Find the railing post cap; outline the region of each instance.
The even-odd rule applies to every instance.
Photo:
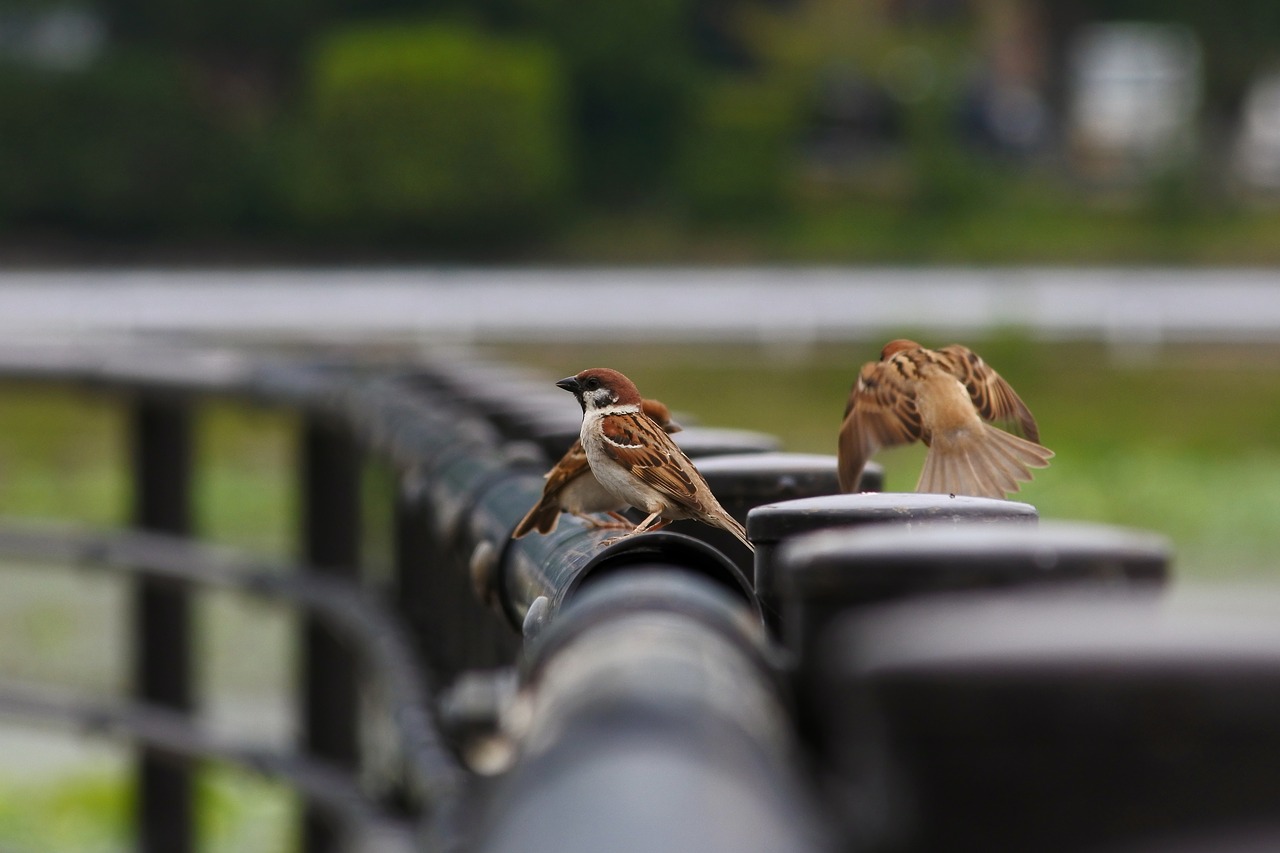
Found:
[[[797,535],[823,529],[890,522],[991,520],[1033,521],[1039,516],[1034,506],[1022,502],[963,496],[889,492],[861,492],[807,498],[758,506],[748,514],[747,527],[750,538],[756,544],[772,544]]]
[[[742,518],[751,507],[783,500],[818,495],[829,495],[839,491],[835,456],[768,451],[764,452],[732,454],[701,459],[697,463],[698,469],[715,495],[730,513]]]
[[[690,426],[672,435],[673,441],[689,456],[694,459],[733,454],[775,452],[780,446],[779,440],[774,436],[764,433],[744,429]]]
[[[786,541],[777,551],[768,580],[777,597],[780,629],[787,645],[800,655],[809,653],[833,621],[846,613],[901,600],[958,591],[978,591],[1017,586],[1087,582],[1112,585],[1142,584],[1152,589],[1166,579],[1170,547],[1161,536],[1095,525],[1052,523],[1039,525],[1007,520],[954,522],[937,520],[906,524],[886,524],[815,532]]]
[[[810,598],[874,584],[881,580],[889,583],[928,576],[943,584],[983,585],[1032,580],[1042,577],[1165,581],[1172,548],[1167,540],[1157,534],[1098,524],[1054,521],[1033,524],[1005,519],[951,524],[945,519],[909,524],[880,524],[852,529],[825,530],[797,537],[783,544],[778,555],[778,583],[784,594]]]
[[[887,831],[911,834],[910,849],[939,849],[1188,851],[1276,849],[1273,818],[1280,787],[1274,768],[1280,704],[1280,596],[1254,588],[1234,601],[1217,595],[1151,595],[1149,590],[1092,586],[1063,589],[1010,590],[938,596],[881,606],[840,617],[818,643],[807,688],[815,749],[830,757],[837,813],[857,816],[863,792],[946,792],[925,811],[888,810],[908,818]],[[865,833],[865,828],[846,817],[847,830]],[[1063,823],[1067,812],[1084,817]],[[1229,837],[1246,826],[1250,835]]]

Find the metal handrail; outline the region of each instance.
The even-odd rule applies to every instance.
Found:
[[[334,770],[326,764],[294,754],[234,744],[196,725],[184,714],[153,705],[57,695],[47,690],[38,690],[29,685],[0,681],[0,716],[23,718],[34,724],[52,724],[70,727],[87,734],[125,739],[157,748],[172,756],[196,760],[214,760],[285,781],[337,817],[350,836],[376,836],[382,840],[398,840],[399,849],[411,850],[415,829],[412,823],[389,815],[363,794],[348,775]]]
[[[345,633],[362,649],[370,666],[387,685],[392,718],[400,736],[408,773],[424,806],[430,809],[437,835],[451,835],[452,810],[463,792],[465,772],[441,740],[428,709],[430,686],[425,675],[415,663],[411,647],[396,618],[354,585],[332,578],[303,573],[296,566],[272,562],[180,538],[128,530],[95,531],[64,525],[24,525],[5,521],[0,524],[0,559],[38,560],[144,576],[165,582],[233,590],[262,599],[304,607]]]

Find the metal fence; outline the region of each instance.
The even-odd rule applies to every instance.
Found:
[[[53,697],[18,684],[0,684],[0,714],[124,737],[138,746],[138,849],[176,853],[193,849],[193,762],[214,759],[280,778],[304,797],[304,850],[650,851],[1011,850],[1161,849],[1172,840],[1219,850],[1227,842],[1276,841],[1274,760],[1280,755],[1280,629],[1265,607],[1171,606],[1163,592],[1169,556],[1163,539],[1129,531],[1039,521],[1034,507],[1009,501],[881,493],[874,467],[857,495],[837,495],[834,458],[781,452],[769,435],[692,426],[677,436],[729,511],[747,523],[756,555],[715,530],[687,523],[615,543],[567,515],[553,534],[510,540],[510,532],[541,492],[542,474],[577,435],[579,413],[563,393],[502,366],[442,356],[375,360],[133,343],[0,349],[0,376],[109,390],[131,409],[132,530],[106,531],[0,525],[0,558],[40,559],[129,575],[134,589],[131,701],[117,703]],[[193,407],[212,395],[297,411],[301,445],[295,474],[303,518],[296,565],[284,566],[194,542],[191,537]],[[284,604],[303,614],[297,749],[277,753],[214,737],[194,723],[191,596],[212,588]],[[394,468],[394,585],[386,602],[361,577],[360,473],[369,458]],[[377,676],[399,746],[395,797],[361,784],[361,673]]]

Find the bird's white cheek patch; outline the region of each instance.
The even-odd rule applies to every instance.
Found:
[[[590,392],[586,395],[589,399],[593,408],[601,409],[611,405],[614,401],[613,393],[609,390],[605,388],[601,388],[595,391]]]

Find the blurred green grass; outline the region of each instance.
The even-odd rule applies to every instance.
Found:
[[[12,382],[0,384],[0,514],[47,517],[104,527],[126,522],[132,497],[128,478],[127,413],[120,401],[92,391]],[[289,474],[292,461],[292,416],[282,412],[213,401],[198,406],[194,453],[198,474],[194,501],[197,531],[203,538],[252,548],[276,557],[288,554],[292,544],[288,519],[292,517],[294,494]]]
[[[68,780],[0,786],[0,844],[5,851],[57,851],[61,853],[106,853],[131,849],[133,804],[129,787],[111,773],[91,773]],[[296,848],[292,821],[287,819],[292,795],[274,784],[224,768],[214,767],[199,775],[197,785],[197,848],[220,853],[251,851],[275,853]]]
[[[966,341],[1017,387],[1040,421],[1043,441],[1058,454],[1019,497],[1037,505],[1043,518],[1092,520],[1160,531],[1176,546],[1175,576],[1190,579],[1257,580],[1276,577],[1280,484],[1280,347],[1198,346],[1040,342],[1009,333]],[[690,421],[776,433],[789,450],[831,453],[848,391],[861,363],[876,357],[881,341],[848,344],[654,345],[525,344],[484,347],[480,353],[521,365],[550,382],[588,366],[613,366],[632,376],[645,394],[661,398]],[[119,402],[89,391],[0,383],[0,515],[74,520],[104,527],[124,521],[129,503],[125,411]],[[293,486],[294,419],[285,413],[213,401],[200,406],[197,432],[196,528],[208,539],[284,558],[293,551],[296,505]],[[0,581],[0,676],[82,689],[121,691],[126,668],[103,657],[123,647],[123,635],[122,591],[104,580],[54,571],[35,594],[16,587],[40,574],[35,568],[11,567]],[[0,850],[121,850],[130,776],[93,771],[49,782],[0,773]],[[209,700],[260,702],[267,693],[289,688],[295,629],[290,617],[213,595],[199,605],[200,693]],[[201,815],[209,849],[255,851],[286,850],[295,804],[287,790],[229,771],[215,771],[200,783]],[[915,448],[882,454],[890,489],[911,490],[923,453]],[[373,529],[386,516],[391,477],[385,468],[372,465],[366,483]],[[376,574],[386,569],[386,540],[374,529],[366,549]],[[952,341],[916,335],[929,346]]]

